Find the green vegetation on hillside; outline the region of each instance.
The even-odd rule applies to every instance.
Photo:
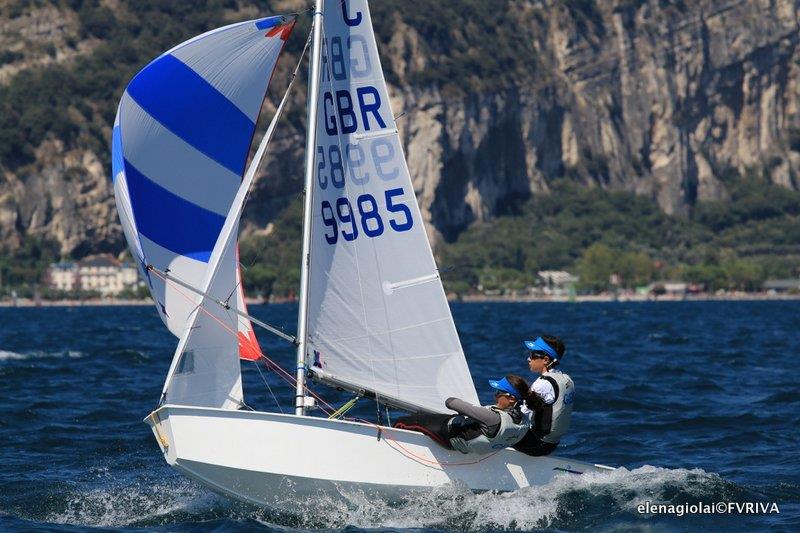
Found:
[[[632,288],[659,280],[676,279],[703,284],[708,290],[725,289],[756,290],[768,278],[795,276],[800,262],[800,193],[782,188],[757,177],[736,177],[732,182],[734,205],[712,202],[699,203],[690,218],[685,220],[666,216],[651,200],[628,193],[581,188],[565,180],[554,184],[549,195],[537,197],[524,206],[519,217],[503,217],[467,230],[454,242],[441,246],[439,262],[447,288],[456,292],[465,292],[480,285],[485,289],[521,288],[532,284],[538,270],[565,269],[580,275],[582,288],[589,290],[607,290],[611,274],[617,274],[623,287]]]
[[[766,279],[795,277],[800,271],[800,195],[751,176],[732,182],[736,204],[699,203],[690,219],[678,219],[663,214],[654,202],[634,194],[581,188],[565,179],[553,184],[549,195],[537,196],[522,206],[519,216],[505,216],[467,229],[453,243],[444,243],[437,249],[437,258],[447,290],[464,294],[478,289],[521,289],[536,283],[536,271],[565,269],[581,276],[580,288],[589,291],[607,290],[611,274],[618,274],[621,287],[632,288],[660,280],[679,279],[704,285],[709,290],[725,289],[758,290]],[[293,297],[299,285],[300,243],[303,201],[298,195],[273,222],[269,231],[243,236],[239,247],[246,293],[250,295]],[[59,260],[57,242],[29,238],[17,252],[0,257],[0,273],[6,294],[13,287],[22,295],[31,294],[50,263]]]
[[[580,288],[589,291],[608,290],[610,276],[617,273],[622,288],[634,288],[654,281],[677,279],[704,285],[707,290],[725,289],[758,290],[767,278],[796,277],[800,263],[800,193],[787,190],[751,176],[733,181],[737,207],[714,203],[700,203],[689,220],[667,216],[649,199],[628,193],[582,188],[566,180],[553,184],[549,195],[535,197],[523,206],[519,215],[503,217],[466,229],[455,242],[442,244],[437,251],[437,259],[447,290],[464,294],[481,287],[485,290],[521,289],[535,284],[537,271],[564,269],[581,276]],[[246,236],[240,246],[246,288],[249,294],[288,296],[295,294],[299,280],[301,201],[298,197],[280,216],[269,236]]]
[[[20,247],[9,253],[0,253],[0,297],[7,295],[13,290],[20,296],[28,297],[33,295],[37,287],[42,284],[47,267],[52,263],[58,261],[60,246],[56,240],[29,237],[21,243]]]
[[[517,84],[522,80],[536,79],[535,74],[541,76],[536,49],[527,37],[530,21],[523,21],[519,15],[519,6],[509,0],[462,0],[458,2],[435,0],[415,0],[411,2],[371,2],[370,9],[377,36],[386,44],[396,35],[395,22],[398,18],[420,37],[418,45],[430,64],[422,67],[410,63],[405,82],[417,86],[438,86],[449,92],[461,93],[465,91],[480,92],[499,87]],[[390,82],[396,82],[396,75],[390,68],[385,73]]]
[[[268,235],[252,234],[241,239],[239,251],[246,293],[250,295],[289,297],[295,296],[299,287],[302,225],[302,198],[297,196],[271,224],[273,229]]]
[[[104,163],[110,167],[109,141],[117,103],[126,84],[138,70],[155,57],[183,40],[229,22],[225,19],[226,10],[237,9],[238,3],[234,0],[178,0],[167,2],[148,0],[125,3],[123,9],[114,12],[97,0],[72,0],[65,2],[49,2],[55,5],[64,4],[78,13],[80,39],[102,39],[91,53],[80,56],[71,64],[57,64],[20,71],[6,86],[0,86],[0,165],[12,169],[33,161],[35,148],[48,136],[64,141],[67,148],[78,146],[86,147],[105,158]],[[18,0],[2,7],[2,16],[14,17],[43,2]],[[274,10],[262,5],[261,11],[268,14]]]

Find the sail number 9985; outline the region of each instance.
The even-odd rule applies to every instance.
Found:
[[[333,204],[327,200],[321,201],[321,214],[323,222],[331,231],[326,230],[324,235],[327,242],[331,245],[337,243],[340,232],[345,241],[352,241],[358,238],[359,234],[363,234],[371,238],[377,237],[383,234],[388,222],[388,227],[397,232],[404,232],[409,230],[414,226],[410,208],[400,200],[405,191],[401,188],[385,190],[385,209],[388,213],[386,223],[382,216],[377,202],[374,196],[370,194],[361,194],[355,201],[353,206],[347,197],[338,198]]]

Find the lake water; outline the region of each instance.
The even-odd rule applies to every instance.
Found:
[[[150,307],[0,309],[0,530],[83,530],[89,528],[234,531],[267,528],[466,530],[638,530],[651,531],[800,529],[800,302],[653,302],[644,303],[520,304],[454,304],[452,308],[479,394],[487,404],[492,397],[485,381],[514,371],[529,377],[520,342],[523,337],[549,332],[562,336],[568,348],[562,367],[577,383],[572,427],[557,455],[625,468],[607,475],[561,477],[545,487],[533,487],[507,494],[474,494],[455,484],[408,503],[392,505],[355,497],[314,516],[271,512],[231,502],[180,476],[166,465],[148,428],[141,421],[157,402],[176,342]],[[779,514],[642,515],[636,507],[648,501],[654,504],[737,502],[778,503]],[[243,363],[247,403],[264,410],[279,409],[252,363]],[[251,307],[252,314],[294,331],[296,305]],[[293,368],[294,351],[265,333],[259,334],[265,351],[286,368]],[[288,411],[294,391],[270,372],[264,375],[283,409]],[[323,388],[318,391],[330,402],[346,399]],[[362,406],[360,416],[374,417],[374,406]]]

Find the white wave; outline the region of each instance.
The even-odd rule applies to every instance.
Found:
[[[15,352],[10,351],[0,350],[0,361],[9,360],[20,360],[29,358],[26,355]]]
[[[75,350],[43,351],[34,351],[22,353],[4,350],[0,350],[0,361],[17,360],[25,360],[47,358],[58,358],[62,357],[75,358],[80,358],[84,356],[82,352]]]
[[[204,490],[189,480],[178,479],[173,481],[149,484],[145,482],[128,485],[118,485],[68,493],[63,503],[63,508],[52,512],[45,518],[45,522],[95,527],[122,527],[145,523],[171,523],[170,514],[180,512],[191,514],[211,508],[221,501],[219,497]]]
[[[592,473],[579,476],[566,474],[558,477],[545,486],[530,487],[509,493],[472,493],[464,484],[454,483],[432,490],[402,504],[392,504],[372,499],[363,493],[343,493],[345,500],[328,500],[326,509],[303,515],[301,521],[305,527],[410,528],[430,528],[460,531],[509,530],[526,530],[551,527],[584,528],[589,527],[613,513],[624,513],[633,518],[647,518],[636,513],[637,506],[647,500],[653,504],[668,503],[678,494],[680,498],[708,496],[728,484],[717,475],[700,470],[670,469],[645,466],[631,471],[622,469],[606,473]],[[265,516],[264,525],[277,525]]]
[[[287,503],[281,514],[246,506],[228,505],[227,501],[189,480],[178,478],[152,483],[145,481],[127,485],[115,485],[67,494],[60,509],[50,513],[45,520],[53,523],[98,527],[165,525],[209,519],[209,515],[238,521],[253,520],[272,528],[423,528],[454,531],[527,530],[540,528],[583,529],[601,525],[611,515],[624,515],[628,520],[645,522],[646,516],[637,514],[636,507],[641,503],[682,503],[681,498],[709,498],[732,486],[717,475],[700,470],[670,469],[645,466],[630,471],[623,468],[612,472],[559,476],[547,485],[522,489],[509,493],[472,493],[464,484],[457,482],[422,493],[407,501],[391,503],[374,499],[359,491],[342,492],[342,499],[318,497],[306,502],[287,496]]]

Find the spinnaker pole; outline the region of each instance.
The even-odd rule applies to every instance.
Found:
[[[227,302],[197,288],[172,275],[168,272],[161,270],[149,263],[145,268],[147,272],[153,272],[159,277],[165,280],[170,281],[185,288],[198,295],[202,296],[227,310],[260,326],[271,333],[293,344],[296,344],[296,338],[292,335],[286,333],[279,328],[259,320],[252,316],[232,306]]]
[[[309,77],[307,126],[304,191],[303,242],[302,247],[297,339],[297,374],[295,404],[295,415],[305,415],[305,359],[307,339],[307,316],[311,239],[316,141],[321,53],[322,48],[323,0],[316,0],[313,18],[313,35]]]

